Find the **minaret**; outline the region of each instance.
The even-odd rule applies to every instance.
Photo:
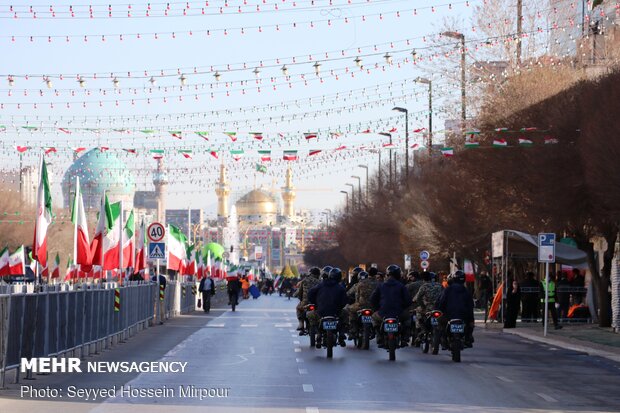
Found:
[[[296,196],[295,189],[292,183],[292,170],[289,164],[286,175],[285,187],[282,188],[282,197],[284,202],[283,209],[283,216],[290,219],[294,217],[294,201]]]
[[[230,189],[226,180],[226,168],[222,162],[220,169],[220,175],[219,180],[216,184],[216,188],[215,191],[217,195],[218,199],[218,220],[225,222],[228,217],[228,200]]]
[[[164,164],[163,159],[157,159],[157,168],[155,172],[153,178],[153,183],[155,187],[157,198],[157,222],[161,223],[165,226],[166,191],[167,193],[168,178],[166,172],[164,168]]]

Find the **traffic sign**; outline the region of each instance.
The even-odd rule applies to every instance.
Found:
[[[429,268],[430,265],[429,261],[425,260],[422,260],[420,263],[420,267],[425,270]]]
[[[159,242],[160,241],[164,238],[165,234],[165,230],[164,226],[160,223],[156,222],[150,224],[147,230],[147,236],[150,242],[155,243]]]
[[[149,259],[165,259],[165,243],[161,242],[157,243],[149,243],[148,245]]]
[[[538,261],[540,262],[555,263],[555,243],[556,235],[553,233],[539,233],[538,236]]]
[[[404,257],[405,268],[406,270],[410,270],[411,268],[411,255],[407,254],[405,254]]]
[[[419,256],[421,260],[425,261],[429,259],[430,257],[430,253],[428,251],[424,250],[422,251],[421,251]]]

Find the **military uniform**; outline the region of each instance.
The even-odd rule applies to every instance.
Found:
[[[406,284],[406,287],[411,297],[415,297],[417,293],[421,287],[424,283],[424,281],[420,280],[416,281],[410,282]]]
[[[295,296],[299,298],[300,301],[296,308],[297,317],[300,321],[304,319],[304,307],[309,304],[308,299],[308,294],[309,290],[320,283],[320,281],[318,278],[311,275],[308,275],[300,282],[297,290]]]
[[[354,303],[347,306],[346,310],[348,311],[349,325],[353,328],[357,327],[358,322],[357,317],[357,311],[366,308],[371,308],[370,297],[378,285],[378,282],[374,279],[369,278],[360,281],[356,284],[347,292],[347,297],[356,299]]]
[[[434,309],[435,309],[435,305],[443,290],[441,284],[434,282],[425,282],[419,289],[413,300],[416,312],[416,323],[418,328],[422,328],[421,322],[425,313]]]

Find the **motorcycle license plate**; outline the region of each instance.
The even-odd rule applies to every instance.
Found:
[[[337,328],[338,321],[336,320],[330,320],[326,321],[323,321],[323,329],[326,330],[336,330]]]
[[[398,331],[398,324],[396,323],[385,323],[384,326],[384,331],[387,333],[397,333]]]
[[[438,324],[438,320],[435,318],[431,318],[431,325],[433,326],[437,326]]]
[[[458,333],[463,334],[464,332],[464,324],[451,324],[450,327],[450,332],[453,333]]]
[[[372,319],[371,316],[362,315],[361,318],[362,323],[367,324],[368,324],[372,323]]]

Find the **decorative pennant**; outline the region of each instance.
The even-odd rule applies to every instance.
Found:
[[[207,141],[209,141],[208,137],[209,133],[210,132],[204,131],[196,131],[195,133],[202,138]]]
[[[317,139],[318,136],[316,132],[313,132],[309,133],[304,133],[304,137],[307,141],[311,139]]]
[[[520,138],[519,137],[518,142],[520,146],[529,147],[533,146],[533,141],[525,138]]]
[[[179,150],[178,152],[182,154],[186,159],[192,159],[192,150]]]
[[[298,160],[297,151],[298,150],[289,150],[283,152],[283,160],[288,161],[294,161]]]
[[[234,160],[236,161],[240,160],[243,156],[244,155],[244,151],[242,150],[230,150],[230,152]]]
[[[308,156],[313,156],[318,154],[323,150],[314,149],[316,150],[310,150]]]
[[[559,140],[555,138],[551,137],[545,137],[544,140],[544,144],[558,144],[559,142]]]
[[[508,145],[506,140],[504,139],[494,139],[493,142],[493,147],[507,147]]]
[[[261,141],[263,140],[263,136],[262,133],[258,132],[250,132],[250,136],[251,134],[254,139]]]
[[[136,149],[130,148],[123,148],[123,150],[129,153],[136,154],[137,154],[137,153]]]
[[[440,149],[443,156],[447,157],[451,157],[454,155],[454,151],[452,147],[445,147]]]
[[[232,142],[236,142],[237,140],[237,133],[235,132],[224,132],[224,134],[225,134],[230,138]]]
[[[45,154],[48,155],[51,153],[56,153],[57,151],[55,147],[47,147],[49,148],[45,148]]]
[[[169,131],[170,135],[175,138],[180,139],[178,140],[182,139],[182,131]]]
[[[267,162],[271,161],[271,150],[258,150],[258,153],[262,162]]]
[[[259,164],[257,162],[256,167],[256,171],[265,174],[267,171],[267,167],[265,165]]]

